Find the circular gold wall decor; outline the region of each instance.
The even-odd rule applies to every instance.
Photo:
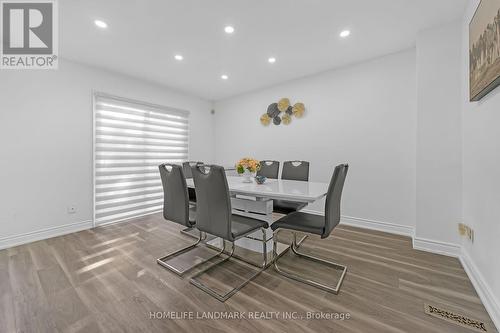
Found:
[[[290,124],[292,119],[290,115],[288,114],[286,114],[282,116],[282,122],[285,126],[286,125]]]
[[[302,118],[304,114],[305,110],[305,106],[302,102],[297,103],[292,106],[288,98],[281,98],[278,103],[273,103],[269,105],[265,114],[261,115],[260,121],[263,126],[268,126],[272,123],[277,126],[281,124],[285,125],[289,125],[291,123],[293,116],[298,118]]]
[[[280,112],[285,112],[290,105],[290,102],[288,98],[282,98],[278,103],[278,108]]]
[[[303,103],[296,103],[293,107],[292,111],[295,117],[300,118],[303,116],[305,109],[305,107]]]
[[[270,124],[271,120],[272,119],[268,116],[267,112],[266,114],[263,114],[260,118],[261,124],[265,126],[268,126]]]

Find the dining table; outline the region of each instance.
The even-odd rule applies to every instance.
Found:
[[[310,204],[323,198],[327,193],[329,184],[322,182],[300,181],[277,179],[266,179],[263,184],[258,184],[252,177],[251,182],[245,182],[245,177],[235,176],[227,176],[228,189],[230,194],[233,214],[245,216],[260,220],[266,221],[270,225],[279,219],[280,215],[273,213],[273,200],[281,200],[285,201]],[[249,263],[256,265],[252,260],[247,259],[252,256],[262,255],[263,249],[262,244],[264,236],[267,247],[267,255],[270,260],[273,248],[272,236],[274,232],[268,227],[263,236],[262,232],[258,231],[236,241],[235,245],[237,250],[235,256]],[[207,236],[206,245],[215,249],[222,249],[223,241],[221,238],[213,236]],[[277,251],[280,256],[289,248],[289,244],[278,242],[278,247]],[[186,179],[188,188],[196,188],[193,179]],[[306,237],[305,235],[299,242],[299,245]]]

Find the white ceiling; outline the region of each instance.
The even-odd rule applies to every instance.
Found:
[[[218,100],[285,81],[372,58],[411,47],[415,44],[416,33],[420,30],[459,18],[464,10],[467,0],[84,0],[60,0],[60,56],[155,82],[211,100]],[[101,19],[108,24],[108,29],[102,31],[93,24],[94,19]],[[344,28],[353,31],[348,39],[340,39],[339,34]],[[236,30],[232,36],[224,32],[225,25],[233,25]],[[173,58],[178,52],[184,56],[184,61],[178,62]],[[276,64],[268,64],[267,59],[271,56],[278,58]],[[222,73],[229,74],[229,80],[220,80]]]

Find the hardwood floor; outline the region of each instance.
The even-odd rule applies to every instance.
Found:
[[[336,227],[330,238],[323,240],[310,237],[300,249],[305,252],[312,251],[348,266],[348,271],[339,295],[334,295],[280,276],[270,267],[225,303],[221,303],[189,283],[189,276],[181,278],[158,265],[155,259],[194,241],[179,232],[180,226],[165,221],[159,214],[123,223],[93,229],[0,251],[0,332],[264,332],[413,332],[473,332],[468,329],[424,314],[424,302],[485,322],[489,333],[496,331],[461,265],[457,259],[412,250],[410,238],[345,226]],[[235,285],[241,277],[251,273],[248,267],[232,261],[202,278],[209,284]],[[283,267],[300,267],[305,273],[326,280],[336,279],[335,274],[287,253],[281,261]],[[350,319],[307,319],[307,313],[322,314],[349,313]],[[215,320],[199,317],[220,314],[245,317]],[[166,315],[174,315],[178,318],[167,319]],[[195,317],[182,319],[182,315]]]

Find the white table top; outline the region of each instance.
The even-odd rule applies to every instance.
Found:
[[[260,197],[274,199],[280,199],[289,201],[313,203],[326,195],[329,183],[296,181],[276,179],[267,179],[265,183],[260,185],[255,182],[255,180],[251,183],[244,183],[242,177],[227,176],[229,191],[235,195],[244,195],[256,197]],[[187,186],[193,188],[195,187],[192,179],[187,179]]]

